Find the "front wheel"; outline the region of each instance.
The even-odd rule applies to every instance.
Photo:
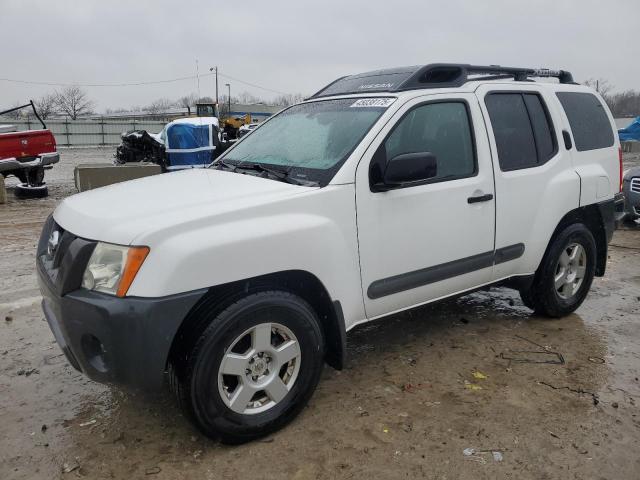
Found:
[[[185,374],[178,379],[183,397],[181,401],[202,431],[210,437],[220,437],[224,443],[241,443],[263,436],[281,428],[293,419],[307,403],[318,383],[324,361],[324,341],[316,314],[305,301],[287,292],[271,291],[252,294],[234,303],[214,318],[199,338],[189,356]]]
[[[520,292],[523,303],[537,313],[551,317],[561,317],[570,314],[580,306],[586,297],[591,286],[595,272],[596,256],[596,247],[594,238],[589,229],[583,224],[573,224],[568,226],[554,238],[537,271],[533,283],[529,289]]]

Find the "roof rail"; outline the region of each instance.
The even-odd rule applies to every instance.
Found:
[[[484,66],[465,64],[441,63],[435,63],[422,66],[381,70],[343,77],[336,80],[309,98],[314,98],[351,93],[376,92],[393,92],[419,89],[457,87],[474,80],[494,80],[512,78],[516,81],[531,81],[531,78],[550,77],[558,78],[560,83],[571,84],[575,83],[570,72],[563,70],[537,69],[527,68],[505,67],[497,65]]]

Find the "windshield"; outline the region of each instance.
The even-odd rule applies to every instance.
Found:
[[[314,182],[322,186],[328,183],[349,155],[395,98],[379,98],[343,99],[312,102],[296,105],[282,112],[246,137],[220,159],[225,163],[242,166],[256,164],[261,164],[288,173],[291,178]]]

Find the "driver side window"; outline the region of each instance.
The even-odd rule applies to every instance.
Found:
[[[452,101],[425,104],[417,107],[412,110],[402,118],[384,144],[387,162],[398,155],[409,153],[429,152],[435,155],[437,160],[437,175],[430,181],[441,181],[472,176],[476,174],[476,166],[474,142],[471,130],[471,124],[467,107],[465,103]]]

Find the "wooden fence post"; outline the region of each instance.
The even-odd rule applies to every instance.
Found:
[[[68,117],[65,117],[65,130],[67,141],[67,142],[66,146],[70,147],[71,146],[70,141],[69,126],[69,122]]]

